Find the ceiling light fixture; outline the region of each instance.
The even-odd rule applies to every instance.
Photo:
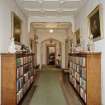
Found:
[[[55,31],[52,29],[50,29],[49,32],[52,33]]]

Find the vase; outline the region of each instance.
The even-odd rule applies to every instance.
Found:
[[[8,48],[8,52],[11,53],[16,53],[15,42],[14,43],[14,38],[11,38],[11,40],[10,44]]]

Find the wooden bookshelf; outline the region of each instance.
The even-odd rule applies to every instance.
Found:
[[[84,104],[85,105],[101,105],[101,53],[71,53],[73,54],[69,54],[69,66],[70,64],[69,71],[69,80],[70,84],[71,84],[78,95]]]
[[[2,98],[1,102],[2,100],[2,105],[18,105],[24,97],[24,96],[32,84],[34,80],[35,76],[35,71],[33,67],[34,61],[34,54],[12,54],[6,53],[8,54],[1,54],[1,65],[2,75],[1,73],[2,77]]]

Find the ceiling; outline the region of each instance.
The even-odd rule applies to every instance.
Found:
[[[86,0],[16,0],[16,2],[17,2],[19,6],[27,16],[70,16],[75,14],[80,7],[84,4]]]
[[[72,27],[71,23],[67,22],[51,22],[53,23],[49,22],[33,22],[32,24],[31,22],[31,27],[34,29],[70,29],[68,28]]]

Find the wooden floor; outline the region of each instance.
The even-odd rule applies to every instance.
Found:
[[[64,79],[63,79],[61,70],[60,70],[56,69],[57,68],[52,68],[52,69],[48,67],[47,70],[47,72],[51,71],[49,70],[54,70],[56,73],[56,70],[58,70],[57,72],[57,74],[59,70],[59,75],[60,74],[59,77],[59,83],[55,82],[57,83],[53,85],[59,85],[60,86],[62,91],[59,92],[63,92],[61,93],[60,93],[58,92],[60,91],[54,93],[54,90],[52,90],[56,98],[56,94],[58,96],[58,94],[63,95],[64,95],[65,99],[67,105],[83,105],[77,95],[72,87],[68,82],[64,81]],[[32,87],[29,91],[28,93],[21,104],[22,105],[30,105],[31,102],[31,105],[37,105],[35,104],[36,103],[32,104],[33,102],[31,101],[35,99],[36,100],[35,98],[37,93],[37,89],[39,88],[38,83],[35,82]],[[49,101],[52,102],[48,104],[50,105],[53,105],[53,101]],[[58,101],[60,101],[60,97],[62,98],[62,96],[60,96],[58,98]],[[59,76],[54,74],[52,75],[53,78],[53,76],[54,75],[55,77],[54,78],[57,76]],[[43,78],[39,76],[40,77],[36,79],[38,79]],[[45,100],[41,99],[40,98],[40,102],[42,100],[43,101]],[[46,69],[43,70],[43,71],[44,72]],[[50,81],[54,83],[52,80]],[[45,90],[41,90],[41,92],[43,91]],[[39,96],[38,96],[39,98],[41,97]],[[48,75],[49,73],[46,74]],[[45,84],[47,85],[46,82]],[[61,104],[64,105],[66,104]]]

